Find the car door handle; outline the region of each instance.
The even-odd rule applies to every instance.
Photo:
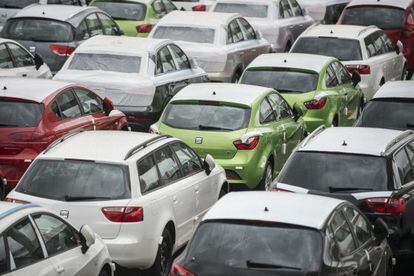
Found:
[[[56,270],[58,274],[60,274],[64,273],[65,270],[64,267],[60,266],[58,266]]]

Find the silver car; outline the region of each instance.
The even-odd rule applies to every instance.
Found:
[[[237,82],[246,66],[254,59],[258,56],[271,50],[270,44],[250,25],[246,19],[237,14],[206,12],[192,12],[174,11],[163,17],[151,32],[149,37],[154,38],[167,38],[173,40],[187,53],[197,61],[198,65],[206,71],[211,81],[228,82]]]
[[[66,60],[79,44],[93,36],[102,34],[109,35],[121,35],[122,33],[113,19],[106,13],[95,7],[64,6],[62,5],[33,5],[20,11],[6,22],[2,31],[1,36],[5,38],[13,39],[23,45],[32,53],[41,56],[46,64],[50,67],[52,73],[56,73],[62,66]]]

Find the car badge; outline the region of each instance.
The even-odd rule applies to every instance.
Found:
[[[66,219],[70,218],[69,217],[69,211],[67,210],[61,210],[60,212],[60,216]]]
[[[195,144],[202,144],[203,140],[203,138],[201,137],[196,137],[195,140]]]

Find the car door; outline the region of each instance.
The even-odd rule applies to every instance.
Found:
[[[27,51],[18,45],[13,43],[6,43],[7,47],[14,62],[14,68],[16,69],[13,69],[17,77],[23,77],[36,78],[40,77],[40,71],[36,70],[36,68],[34,60],[31,54]]]
[[[381,32],[381,37],[383,44],[384,49],[385,47],[385,55],[389,56],[390,58],[391,66],[390,64],[391,69],[391,73],[390,74],[391,80],[398,80],[402,79],[403,70],[405,63],[404,57],[403,53],[399,53],[398,55],[391,41],[388,36],[385,32]]]
[[[242,18],[237,18],[238,22],[242,29],[244,36],[246,39],[246,41],[250,42],[250,48],[247,48],[246,50],[248,54],[246,66],[258,56],[265,53],[268,53],[269,49],[267,45],[263,43],[260,39],[259,41],[255,30],[253,28],[247,21],[246,19]]]

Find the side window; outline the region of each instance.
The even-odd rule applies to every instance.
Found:
[[[7,242],[11,256],[10,256],[16,267],[16,269],[29,265],[35,262],[44,258],[43,252],[39,241],[36,235],[33,227],[28,218],[18,223],[11,228],[6,232],[6,236]]]
[[[198,172],[202,169],[202,165],[198,156],[193,150],[181,143],[177,143],[172,145],[172,148],[178,158],[178,159],[181,164],[184,174],[187,175],[197,172]]]
[[[91,14],[86,17],[86,22],[91,36],[101,35],[104,34],[102,28],[100,21],[99,21],[97,16],[94,12],[94,14]]]
[[[169,0],[162,0],[162,2],[164,5],[166,12],[167,13],[169,13],[175,10],[177,10],[177,9],[173,3]]]
[[[364,39],[365,44],[366,46],[367,52],[369,57],[371,57],[375,56],[376,52],[376,49],[374,45],[374,34],[372,34],[370,35]]]
[[[293,116],[291,109],[285,100],[280,96],[276,94],[273,93],[268,96],[268,98],[270,103],[277,116],[277,120],[288,118]]]
[[[159,171],[160,175],[160,183],[161,185],[165,185],[170,183],[182,177],[180,168],[177,162],[174,157],[173,153],[169,147],[165,147],[155,153],[155,161]]]
[[[330,223],[331,230],[333,234],[335,240],[338,246],[339,252],[340,250],[341,255],[345,256],[348,255],[356,249],[356,247],[355,242],[353,238],[352,233],[346,220],[344,216],[341,212],[336,212],[332,219]]]
[[[232,21],[231,21],[228,29],[230,30],[232,37],[232,42],[235,43],[243,41],[244,39],[242,31],[236,19]]]
[[[10,270],[7,258],[5,245],[4,238],[3,236],[0,236],[0,274],[2,274],[7,272]]]
[[[98,13],[98,15],[99,19],[102,24],[104,33],[106,35],[117,35],[117,27],[113,20],[109,17],[106,15],[102,13]]]
[[[341,64],[337,62],[333,63],[333,65],[339,84],[347,84],[352,82],[351,78],[347,69]]]
[[[167,46],[164,47],[158,51],[157,58],[157,74],[162,73],[166,73],[171,72],[176,70],[176,69],[173,58]]]
[[[191,68],[189,59],[188,58],[186,54],[178,47],[176,45],[170,44],[169,47],[174,56],[178,66],[180,70],[190,69]]]
[[[77,28],[76,31],[76,40],[85,40],[89,38],[90,38],[90,36],[86,22],[86,20],[83,20]]]
[[[58,107],[59,107],[61,116],[59,117],[62,119],[67,119],[79,117],[82,115],[81,110],[75,97],[72,91],[67,91],[58,95],[58,96],[56,100]]]
[[[263,101],[260,106],[259,116],[259,120],[261,124],[263,124],[271,122],[276,120],[275,112],[273,110],[271,106],[268,101],[267,96]]]
[[[75,233],[71,226],[59,219],[55,217],[45,214],[38,214],[33,217],[34,221],[41,234],[44,243],[49,256],[52,256],[63,252],[76,247],[80,244],[79,236]]]
[[[33,58],[26,50],[19,46],[13,43],[7,43],[7,45],[11,53],[14,58],[16,65],[16,67],[21,67],[34,66],[34,60]]]
[[[100,112],[103,112],[103,101],[97,95],[90,91],[85,90],[81,88],[75,88],[74,91],[79,100],[80,103],[85,114],[92,114]]]
[[[388,36],[385,32],[382,32],[381,37],[383,41],[385,47],[385,51],[388,53],[390,52],[394,52],[395,50],[391,41]]]
[[[0,47],[0,68],[3,69],[7,69],[12,68],[14,67],[12,59],[7,48],[6,48],[5,44],[1,44]]]
[[[409,159],[405,150],[406,149],[402,149],[394,155],[394,161],[396,166],[398,170],[399,177],[401,182],[401,185],[403,185],[413,180],[414,180],[414,177],[411,163]]]
[[[152,6],[157,16],[161,17],[167,14],[167,11],[166,11],[164,6],[162,2],[160,1],[162,0],[155,0],[152,4]]]
[[[345,215],[349,221],[358,240],[360,245],[364,244],[369,240],[371,239],[372,235],[369,225],[365,218],[356,210],[352,207],[348,206],[343,209],[345,210],[344,211]]]
[[[255,40],[256,38],[256,34],[252,26],[243,18],[238,18],[239,22],[243,28],[245,32],[247,41],[248,40]]]
[[[375,32],[373,38],[373,43],[375,47],[376,51],[375,55],[381,55],[385,53],[386,53],[386,51],[385,46],[381,37],[381,32]]]
[[[279,8],[280,18],[288,18],[293,16],[293,13],[289,4],[287,0],[281,0],[279,3]]]
[[[339,83],[334,70],[333,67],[332,63],[328,68],[326,72],[325,79],[327,89],[328,88],[330,88],[335,87],[339,85]]]
[[[292,11],[295,17],[296,16],[303,16],[303,14],[302,10],[300,6],[296,0],[290,0],[291,5],[292,7]]]
[[[141,193],[143,194],[149,191],[156,189],[159,185],[159,176],[157,168],[154,161],[154,157],[151,155],[141,160],[138,164],[138,169],[140,184]]]

